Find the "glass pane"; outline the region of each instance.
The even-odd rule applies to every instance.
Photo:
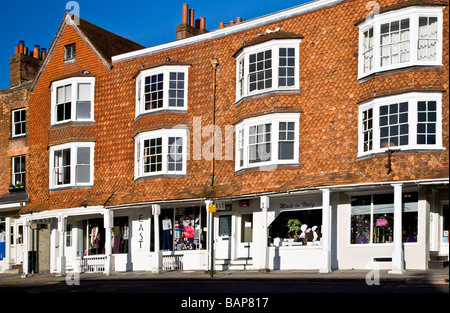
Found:
[[[87,101],[82,101],[84,102],[77,102],[76,111],[76,118],[79,119],[91,119],[91,103]]]
[[[78,84],[78,100],[81,101],[90,101],[91,99],[91,84],[89,83],[82,83]]]
[[[90,181],[90,165],[77,165],[76,170],[76,182],[79,183],[89,183]]]
[[[78,147],[77,150],[77,164],[90,164],[90,147]]]

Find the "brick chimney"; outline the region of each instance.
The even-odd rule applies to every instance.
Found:
[[[13,87],[19,85],[24,82],[33,80],[42,62],[45,53],[41,53],[40,45],[35,45],[34,50],[29,50],[25,46],[25,42],[21,40],[18,45],[15,46],[15,54],[11,56],[10,61],[10,86]],[[44,48],[41,50],[45,50]]]
[[[183,4],[182,15],[182,24],[178,25],[176,29],[176,39],[178,40],[183,39],[201,34],[208,32],[205,28],[206,20],[204,16],[199,19],[194,19],[194,10],[189,8],[189,4]]]

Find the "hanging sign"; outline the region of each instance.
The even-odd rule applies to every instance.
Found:
[[[216,211],[216,205],[209,205],[208,208],[208,213],[215,213]]]

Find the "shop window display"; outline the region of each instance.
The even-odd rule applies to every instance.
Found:
[[[111,231],[112,241],[111,239],[112,249],[112,253],[116,254],[119,253],[127,253],[128,251],[129,230],[128,221],[128,217],[114,217],[114,225]]]
[[[353,196],[351,199],[351,244],[386,243],[393,243],[394,221],[394,194],[375,194],[373,195]],[[403,193],[402,202],[402,237],[403,242],[417,242],[418,208],[418,192],[410,192],[408,193]]]
[[[204,249],[206,236],[203,231],[203,227],[206,226],[205,216],[201,214],[201,207],[189,207],[186,208],[162,209],[160,221],[161,228],[160,232],[161,248],[163,250],[179,251]]]
[[[269,235],[268,242],[269,246],[274,247],[296,246],[313,245],[321,245],[320,239],[321,239],[322,210],[318,209],[314,210],[305,210],[281,212],[269,226]]]

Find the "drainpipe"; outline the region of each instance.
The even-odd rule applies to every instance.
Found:
[[[210,185],[212,186],[214,185],[215,171],[214,162],[215,164],[215,122],[216,100],[216,91],[217,85],[216,78],[217,74],[216,74],[219,63],[219,61],[217,58],[213,58],[212,60],[211,58],[211,64],[213,68],[213,116],[212,120],[213,132],[212,156],[211,169],[211,178]]]

